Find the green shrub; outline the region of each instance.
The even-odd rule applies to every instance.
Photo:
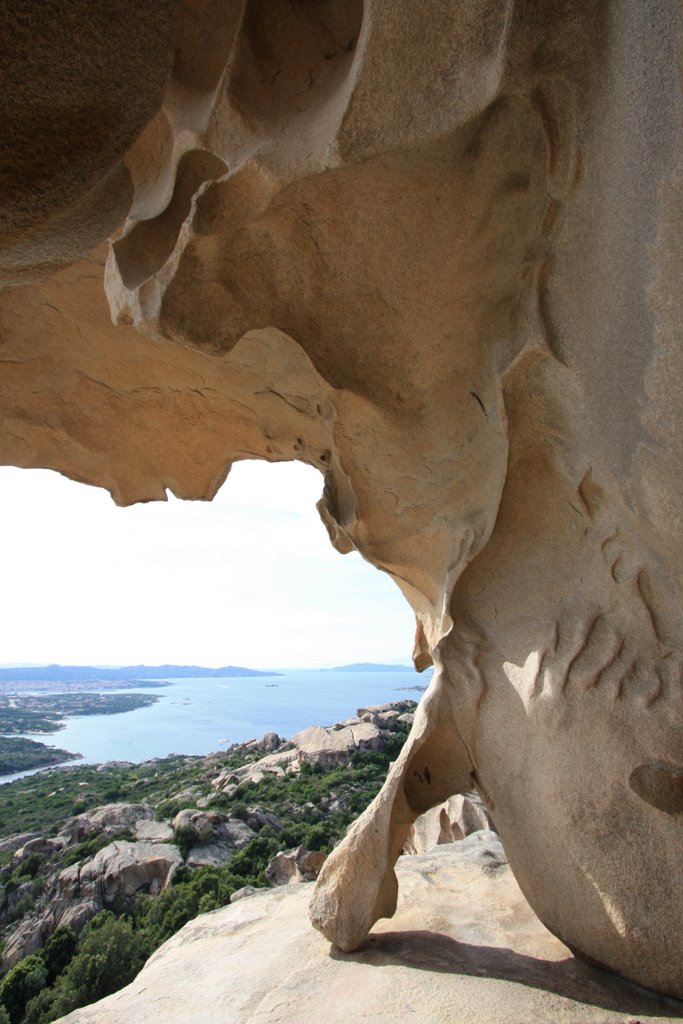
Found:
[[[169,819],[173,819],[185,807],[178,800],[169,798],[163,800],[157,804],[156,809],[157,816],[160,818]]]
[[[175,830],[175,842],[183,858],[186,859],[191,849],[196,846],[202,844],[202,838],[196,827],[191,825],[184,825]]]
[[[42,990],[28,1002],[22,1024],[50,1024],[57,1016],[54,1007],[57,996],[57,992],[52,988]]]
[[[128,984],[134,977],[144,962],[145,957],[142,943],[128,919],[115,917],[110,911],[101,911],[87,924],[82,934],[77,952],[55,984],[52,1011],[56,1017],[64,1015],[77,1008],[96,1001]]]
[[[330,840],[329,827],[325,824],[321,823],[317,823],[308,828],[303,837],[303,844],[307,850],[314,851],[328,851],[331,847]]]
[[[78,944],[77,937],[71,928],[63,926],[57,929],[51,936],[43,950],[43,956],[47,972],[47,984],[52,985],[56,979],[66,968],[71,961],[76,952]]]
[[[38,852],[34,852],[27,857],[19,866],[16,871],[16,878],[35,878],[46,858]]]
[[[189,884],[168,887],[152,900],[145,903],[141,908],[142,912],[137,922],[139,936],[148,955],[197,915],[199,907],[199,897]]]

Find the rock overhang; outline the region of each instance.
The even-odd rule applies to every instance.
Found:
[[[10,287],[0,295],[0,457],[9,464],[48,467],[109,489],[119,503],[180,497],[211,498],[237,458],[303,459],[325,474],[321,515],[338,550],[356,550],[395,579],[416,612],[416,664],[436,662],[438,671],[394,780],[370,814],[372,843],[360,829],[340,856],[340,905],[354,893],[353,858],[377,888],[365,901],[381,913],[392,910],[391,859],[417,808],[476,786],[490,804],[521,886],[544,921],[573,947],[633,978],[680,995],[680,975],[669,951],[681,921],[680,807],[666,796],[683,769],[680,593],[683,522],[680,270],[680,91],[674,76],[679,17],[674,4],[556,4],[549,8],[487,0],[471,4],[329,3],[197,5],[141,8],[129,99],[105,64],[93,117],[101,122],[110,85],[125,118],[111,139],[94,133],[90,162],[66,146],[63,168],[48,146],[43,162],[56,168],[46,193],[34,143],[24,150],[19,216],[6,233]],[[82,91],[71,93],[72,70],[54,84],[87,136]],[[38,6],[14,26],[35,24],[34,49],[41,54]],[[159,30],[144,69],[138,55],[155,23]],[[45,76],[36,80],[35,103],[45,103]],[[34,279],[17,286],[29,255]],[[112,231],[110,246],[86,251]],[[320,922],[335,937],[337,921]]]

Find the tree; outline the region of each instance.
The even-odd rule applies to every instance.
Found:
[[[57,980],[55,987],[54,1016],[61,1016],[79,1007],[96,1001],[126,985],[134,978],[145,959],[140,939],[126,918],[118,918],[108,911],[103,911],[91,920],[83,931],[77,952],[64,972]]]
[[[47,982],[47,971],[42,955],[38,953],[34,953],[22,960],[10,970],[0,985],[0,1002],[7,1012],[11,1024],[19,1024],[24,1014],[27,1003],[44,988]]]
[[[43,950],[43,956],[48,975],[47,982],[51,986],[69,964],[77,950],[78,940],[72,929],[68,927],[60,927],[52,935]]]

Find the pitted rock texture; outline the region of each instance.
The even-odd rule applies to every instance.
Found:
[[[62,1019],[62,1024],[143,1024],[158,1020],[168,1024],[274,1024],[315,1024],[322,1014],[332,1024],[369,1019],[380,1024],[408,1020],[423,1024],[447,1021],[456,1024],[540,1024],[633,1024],[634,1020],[663,1024],[679,1011],[682,1004],[648,994],[577,960],[537,921],[517,887],[499,842],[491,833],[478,832],[463,841],[423,856],[400,859],[401,897],[395,920],[375,927],[365,947],[352,955],[340,954],[308,926],[305,912],[311,886],[304,883],[253,894],[226,908],[196,919],[158,950],[128,988]]]
[[[45,59],[55,17],[52,4],[12,7],[8,16],[21,45],[10,50],[11,172],[0,180],[11,213],[5,239],[4,277],[16,285],[0,294],[0,459],[8,464],[49,467],[110,490],[116,501],[213,497],[237,459],[304,460],[325,475],[320,513],[338,550],[355,550],[394,579],[416,612],[415,663],[437,665],[434,679],[383,793],[324,865],[313,906],[313,921],[342,949],[359,946],[377,917],[393,913],[397,896],[393,865],[417,816],[455,794],[477,790],[492,813],[522,889],[545,924],[571,947],[636,981],[682,996],[683,658],[683,453],[681,16],[675,0],[563,0],[547,5],[518,0],[344,0],[211,3],[183,0],[176,7],[154,4],[155,42],[144,3],[137,33],[125,3],[119,28],[134,41],[114,75],[105,60],[89,80],[108,29],[77,2],[54,36],[60,62]],[[87,72],[63,45],[64,33],[89,45]],[[59,272],[42,274],[102,240],[102,246]]]

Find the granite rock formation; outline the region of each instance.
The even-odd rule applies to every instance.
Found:
[[[417,815],[455,794],[477,789],[492,813],[519,883],[539,918],[572,949],[646,985],[683,996],[683,876],[680,857],[683,816],[682,564],[683,560],[683,351],[681,329],[681,9],[676,0],[424,0],[268,0],[120,3],[115,18],[91,18],[91,4],[74,0],[62,26],[62,4],[7,5],[6,164],[1,176],[4,291],[0,297],[0,459],[12,465],[49,467],[109,490],[119,504],[166,497],[212,498],[237,459],[304,460],[325,474],[320,513],[338,550],[355,550],[394,579],[416,612],[415,665],[437,667],[407,744],[379,798],[324,866],[313,903],[313,921],[340,947],[353,950],[396,904],[395,860]]]
[[[179,1024],[201,1019],[202,1024],[316,1024],[324,1007],[325,1020],[337,1024],[368,1019],[381,1024],[407,1019],[417,1024],[451,1021],[455,1024],[533,1024],[549,1022],[553,1024],[663,1024],[676,1014],[675,1002],[624,984],[610,974],[573,959],[566,948],[538,922],[520,893],[496,835],[479,831],[465,840],[421,856],[401,858],[398,868],[401,895],[395,921],[381,923],[364,949],[349,956],[330,949],[308,925],[306,910],[311,884],[296,884],[246,896],[228,907],[194,920],[161,947],[127,988],[61,1019],[63,1024],[146,1024],[150,1021]]]

